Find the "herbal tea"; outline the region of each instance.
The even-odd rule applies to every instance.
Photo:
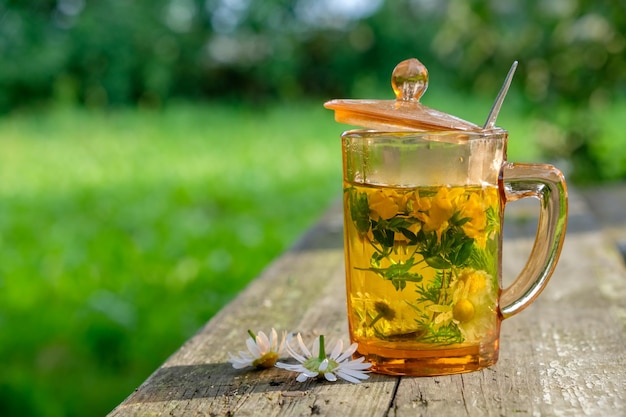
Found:
[[[499,295],[498,262],[500,238],[501,204],[496,186],[476,187],[433,187],[399,188],[370,186],[344,182],[345,226],[348,313],[351,336],[359,345],[358,352],[371,362],[375,371],[411,375],[460,372],[487,366],[497,360],[497,346],[499,323],[497,308]]]

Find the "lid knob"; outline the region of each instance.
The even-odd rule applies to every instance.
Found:
[[[413,58],[400,62],[394,69],[392,75],[392,87],[395,93],[397,100],[406,101],[418,101],[428,87],[428,72],[425,66],[417,59]]]

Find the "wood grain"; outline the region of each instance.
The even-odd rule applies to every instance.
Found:
[[[570,218],[568,233],[559,265],[544,293],[526,310],[504,322],[502,327],[500,359],[496,365],[483,371],[451,376],[424,378],[396,377],[372,374],[370,379],[359,385],[319,381],[295,382],[295,375],[279,370],[245,372],[233,369],[227,361],[227,352],[243,349],[247,329],[268,331],[272,327],[302,332],[307,341],[322,333],[331,341],[341,337],[347,343],[341,213],[338,206],[333,207],[297,245],[274,262],[237,297],[176,352],[140,387],[112,412],[110,416],[431,416],[626,416],[626,272],[614,242],[597,223],[586,201],[576,193],[570,193]],[[507,208],[506,218],[503,273],[509,282],[523,266],[532,245],[535,224],[533,204],[515,204]]]

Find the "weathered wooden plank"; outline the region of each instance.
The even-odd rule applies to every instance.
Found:
[[[297,416],[312,415],[339,416],[442,416],[506,416],[620,415],[626,407],[626,273],[613,244],[600,232],[585,203],[573,192],[570,201],[570,225],[560,264],[546,290],[528,309],[503,323],[500,362],[492,368],[468,374],[429,378],[404,378],[375,375],[361,385],[312,381],[297,383],[294,375],[277,370],[245,372],[235,370],[226,362],[227,352],[243,348],[246,329],[267,331],[270,327],[302,332],[308,340],[323,332],[328,339],[347,338],[341,215],[337,206],[293,249],[278,259],[237,298],[217,315],[162,366],[134,393],[109,415],[114,416],[152,415],[195,416]],[[515,203],[507,212],[503,273],[510,278],[521,269],[532,244],[535,208],[531,205]]]
[[[302,333],[309,341],[322,332],[330,343],[340,337],[347,343],[347,329],[342,242],[342,227],[340,215],[334,210],[294,248],[277,260],[236,299],[211,320],[198,334],[194,336],[121,405],[112,412],[112,416],[155,415],[180,416],[199,415],[223,416],[292,415],[361,416],[364,409],[371,411],[372,415],[384,415],[392,398],[397,379],[376,375],[359,386],[341,382],[331,384],[314,381],[299,383],[295,381],[295,374],[275,369],[258,372],[246,372],[233,369],[227,361],[227,352],[243,349],[247,329],[268,331],[270,327]],[[359,401],[354,401],[357,390]]]

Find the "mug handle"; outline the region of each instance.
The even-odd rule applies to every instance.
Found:
[[[567,220],[567,189],[564,177],[560,171],[552,165],[513,163],[506,162],[502,168],[499,179],[500,187],[504,195],[504,204],[528,197],[538,198],[540,202],[540,208],[537,231],[534,244],[528,261],[518,276],[509,287],[503,289],[500,298],[500,313],[503,319],[509,318],[523,310],[539,295],[546,285],[556,266],[562,247],[565,235]]]

